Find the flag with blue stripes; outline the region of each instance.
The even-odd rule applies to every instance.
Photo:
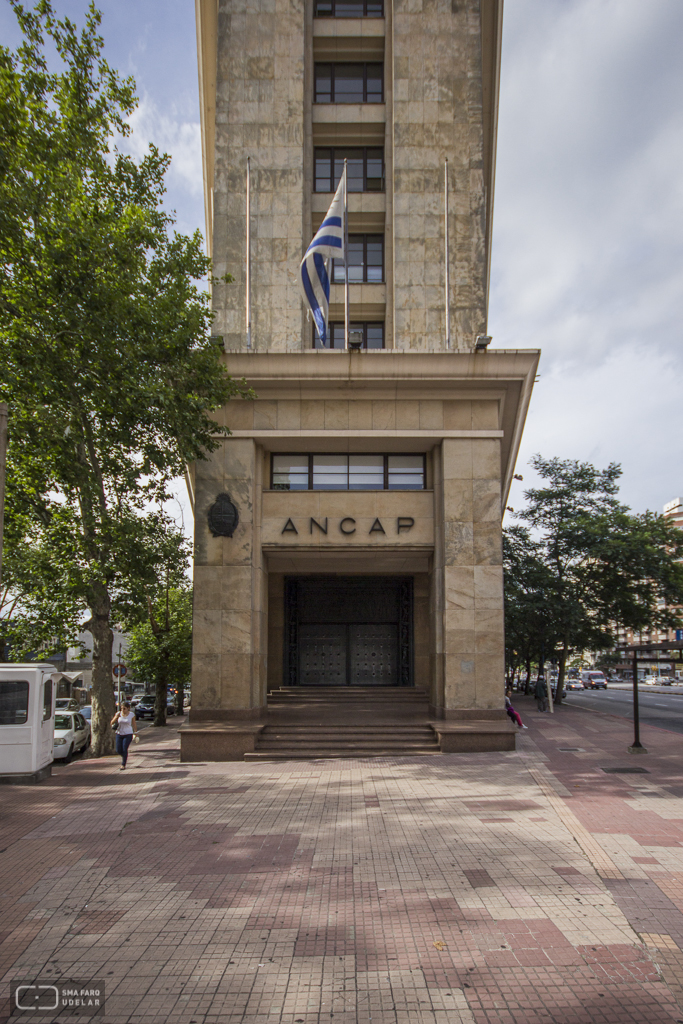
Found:
[[[330,277],[328,271],[329,259],[334,258],[343,262],[345,257],[344,242],[344,207],[345,171],[344,171],[333,200],[319,229],[309,246],[300,265],[301,285],[304,299],[311,311],[321,343],[326,346],[328,342],[328,323],[330,284]]]

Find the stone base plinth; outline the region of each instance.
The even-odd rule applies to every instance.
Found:
[[[198,724],[192,724],[181,727],[179,731],[181,746],[181,762],[244,761],[244,754],[254,752],[257,738],[265,724],[243,722],[228,724],[223,721],[205,721]]]
[[[39,783],[47,778],[51,777],[52,772],[51,765],[48,765],[34,772],[18,773],[8,773],[0,774],[0,785],[33,785]]]
[[[432,727],[437,735],[441,753],[507,751],[516,749],[516,728],[506,715],[505,720],[466,720],[458,722],[442,722],[432,723]]]

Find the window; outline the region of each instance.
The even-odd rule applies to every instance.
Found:
[[[349,322],[350,331],[362,331],[364,349],[384,349],[384,322]],[[344,322],[331,322],[329,326],[329,347],[333,349],[344,349]],[[313,331],[313,348],[322,348],[317,332],[314,326]]]
[[[348,275],[349,283],[382,283],[384,279],[384,235],[349,235],[348,244]],[[343,261],[333,260],[333,283],[345,283],[345,267]]]
[[[53,680],[48,680],[44,682],[43,697],[43,713],[42,720],[46,721],[52,717],[52,700]]]
[[[357,18],[366,17],[384,17],[383,0],[315,0],[315,17]]]
[[[4,726],[11,725],[21,725],[26,724],[28,717],[29,685],[27,681],[1,681],[0,686],[0,725]]]
[[[352,148],[320,147],[315,149],[315,160],[314,187],[316,192],[335,192],[342,175],[345,159],[347,160],[348,192],[381,192],[385,190],[384,171],[384,150],[380,147],[362,147]]]
[[[425,458],[422,454],[408,455],[364,454],[272,454],[272,489],[277,490],[410,490],[425,489]]]
[[[383,63],[315,63],[315,103],[383,103]]]
[[[309,455],[273,455],[272,466],[272,490],[310,490],[309,479]]]

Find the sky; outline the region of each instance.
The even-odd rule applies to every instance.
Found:
[[[680,56],[683,21],[682,0],[505,0],[489,326],[495,348],[541,348],[540,378],[535,387],[517,468],[525,482],[513,484],[509,506],[521,508],[523,490],[534,482],[527,463],[532,454],[590,461],[601,467],[615,460],[623,466],[621,498],[636,511],[656,510],[683,493],[681,410],[683,291],[683,68]],[[179,230],[203,229],[203,211],[194,0],[100,0],[106,53],[110,63],[137,80],[140,105],[133,119],[132,152],[142,154],[149,139],[173,156],[166,204],[177,212]],[[18,35],[8,0],[0,0],[0,40],[15,46]],[[85,0],[54,0],[55,9],[81,23]],[[182,484],[178,486],[179,513],[190,518]]]

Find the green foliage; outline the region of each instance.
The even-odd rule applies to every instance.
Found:
[[[637,516],[617,500],[620,467],[613,463],[604,470],[574,460],[546,459],[536,455],[531,462],[546,484],[526,492],[527,507],[518,515],[529,527],[516,526],[504,532],[506,615],[508,659],[521,657],[528,662],[543,650],[547,658],[558,654],[561,692],[567,658],[575,651],[609,649],[614,643],[616,626],[641,631],[678,625],[681,619],[675,606],[683,604],[683,533],[661,516],[649,512]]]
[[[133,626],[129,632],[129,644],[126,654],[127,663],[138,681],[157,684],[161,678],[165,690],[166,686],[183,687],[189,685],[191,672],[192,630],[192,591],[188,586],[170,588],[167,595],[162,595],[152,606],[150,618]]]
[[[111,147],[114,135],[129,133],[127,119],[137,103],[132,79],[123,80],[103,60],[98,13],[91,4],[81,33],[69,20],[56,19],[50,0],[40,0],[31,11],[10,0],[24,35],[17,53],[0,47],[0,398],[8,401],[10,426],[7,493],[8,563],[22,564],[22,545],[30,545],[61,607],[64,623],[73,621],[74,608],[86,612],[94,644],[94,751],[106,752],[111,744],[111,618],[129,614],[158,577],[171,524],[156,508],[166,498],[169,481],[215,448],[223,432],[210,414],[233,396],[249,394],[228,376],[210,339],[210,297],[195,284],[212,272],[198,232],[189,238],[172,231],[173,217],[163,210],[164,178],[170,159],[152,147],[139,163]],[[39,599],[39,587],[24,588],[27,575],[13,568],[23,609]],[[46,56],[46,36],[56,50],[61,67],[52,71]]]

